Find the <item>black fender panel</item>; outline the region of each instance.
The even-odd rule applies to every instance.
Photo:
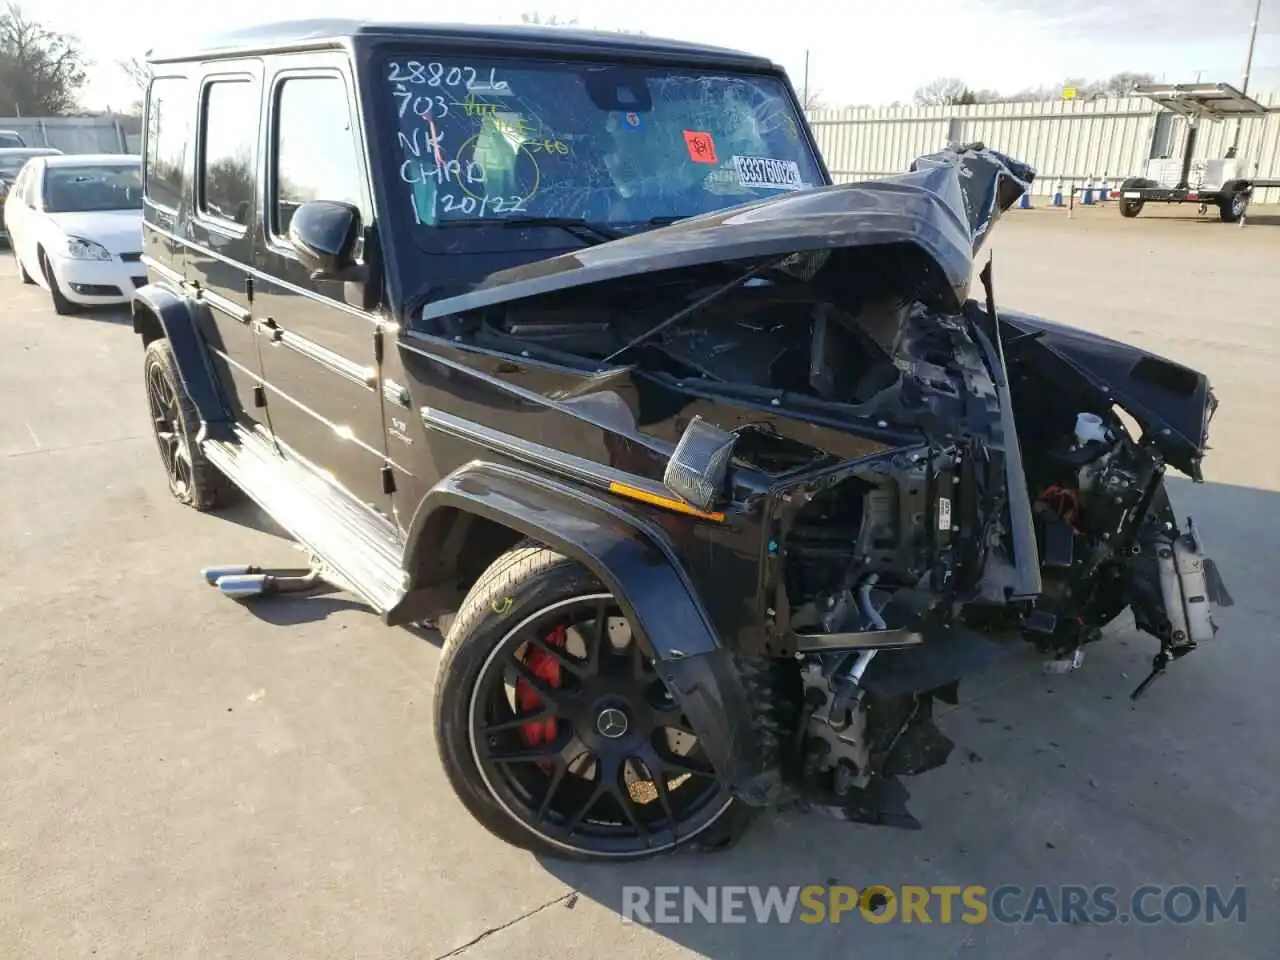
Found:
[[[155,284],[149,284],[135,291],[131,303],[135,332],[145,332],[139,316],[142,311],[150,312],[158,321],[169,343],[183,384],[202,421],[209,426],[231,425],[232,418],[218,388],[218,380],[192,314],[192,309],[208,309],[193,306],[190,302],[167,287]]]
[[[721,647],[710,621],[664,534],[656,526],[590,493],[523,469],[475,460],[450,474],[433,487],[417,510],[409,527],[406,569],[417,569],[418,552],[438,547],[422,536],[434,512],[450,507],[492,520],[545,544],[587,567],[613,593],[629,618],[639,628],[655,660],[670,661],[715,651]]]
[[[1018,312],[1001,310],[999,319],[1027,339],[1017,344],[1015,350],[1048,350],[1062,360],[1098,392],[1102,400],[1108,398],[1129,412],[1146,431],[1169,463],[1194,479],[1201,480],[1201,462],[1207,447],[1208,425],[1217,403],[1205,374],[1134,346]]]
[[[442,479],[425,498],[415,514],[408,533],[407,569],[417,569],[418,552],[436,547],[421,536],[436,510],[454,508],[503,524],[570,557],[594,573],[618,601],[699,738],[715,770],[749,803],[766,782],[763,755],[752,721],[751,705],[730,651],[722,648],[711,622],[659,528],[590,493],[518,468],[475,460]],[[397,622],[396,611],[390,612],[388,622]]]

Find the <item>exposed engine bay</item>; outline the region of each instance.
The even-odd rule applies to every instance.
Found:
[[[635,275],[429,318],[433,333],[553,363],[598,363],[601,374],[624,359],[636,378],[682,396],[775,408],[779,418],[822,424],[866,439],[860,455],[848,457],[772,427],[694,416],[678,439],[663,480],[671,491],[701,511],[734,506],[735,476],[769,492],[743,508],[760,522],[760,645],[740,660],[768,762],[791,787],[761,790],[758,803],[798,794],[854,820],[913,826],[898,779],[945,763],[953,745],[931,721],[935,701],[955,702],[960,676],[1005,654],[1012,639],[1032,642],[1055,672],[1078,669],[1086,650],[1125,609],[1158,644],[1150,675],[1132,693],[1136,700],[1170,663],[1215,636],[1212,607],[1232,602],[1192,523],[1179,524],[1163,484],[1170,466],[1197,480],[1215,400],[1202,375],[1132,347],[997,308],[990,263],[982,273],[982,301],[967,296],[973,257],[998,215],[1010,207],[1034,175],[1029,169],[978,145],[919,161],[916,180],[930,197],[938,240],[821,247]]]

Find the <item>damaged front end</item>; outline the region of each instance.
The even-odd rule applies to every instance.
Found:
[[[1160,643],[1152,674],[1213,636],[1212,605],[1231,601],[1193,526],[1180,527],[1163,486],[1170,465],[1198,480],[1215,400],[1203,375],[1133,347],[997,308],[991,264],[981,272],[981,297],[969,296],[975,257],[996,219],[1016,202],[1034,175],[1030,169],[978,144],[925,157],[901,178],[792,193],[493,275],[465,295],[427,306],[422,319],[430,333],[589,372],[555,399],[647,449],[666,449],[665,488],[696,512],[726,516],[759,556],[754,583],[717,583],[754,603],[754,624],[733,638],[761,755],[756,782],[735,784],[744,800],[764,804],[798,798],[856,821],[915,827],[899,779],[945,763],[953,745],[932,722],[935,702],[955,702],[960,678],[1031,640],[1055,669],[1073,669],[1104,626],[1126,609]]]

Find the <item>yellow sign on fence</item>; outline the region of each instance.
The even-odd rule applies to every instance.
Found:
[[[1076,99],[1077,93],[1077,89],[1074,87],[1065,87],[1062,92],[1062,98],[1065,100],[1072,100]]]

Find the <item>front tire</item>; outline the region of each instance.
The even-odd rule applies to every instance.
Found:
[[[160,338],[148,345],[144,357],[144,379],[154,432],[171,493],[176,500],[202,512],[213,510],[229,502],[234,492],[232,485],[205,456],[197,443],[201,422],[193,404],[182,385],[168,340]]]
[[[12,246],[13,242],[11,238],[10,242],[11,246],[11,251],[17,264],[18,270],[22,283],[26,285],[35,285],[35,280],[26,269],[16,248]]]
[[[1119,208],[1121,215],[1126,218],[1134,218],[1138,216],[1143,208],[1144,204],[1143,200],[1122,199],[1120,203]]]
[[[656,673],[613,597],[583,567],[544,547],[525,544],[512,549],[492,564],[471,589],[449,630],[435,688],[436,739],[443,766],[457,797],[484,827],[504,841],[542,855],[573,860],[635,860],[681,848],[722,849],[737,841],[748,825],[752,810],[730,795],[702,752],[698,739]]]
[[[49,287],[54,310],[57,315],[64,316],[73,315],[79,312],[79,306],[65,297],[58,286],[57,280],[47,255],[42,252],[39,255],[41,269],[44,274]]]

